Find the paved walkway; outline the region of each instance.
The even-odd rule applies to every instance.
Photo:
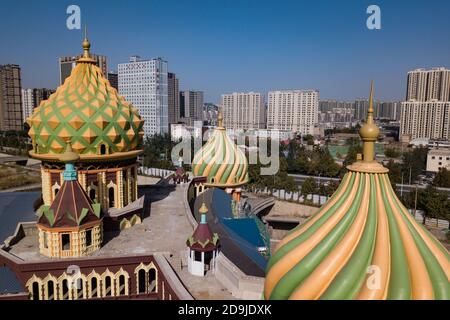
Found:
[[[150,189],[146,196],[151,198],[150,216],[144,219],[143,223],[121,232],[118,236],[107,242],[101,250],[96,253],[97,256],[116,254],[124,255],[131,254],[143,254],[159,252],[164,254],[182,282],[195,299],[233,299],[231,293],[224,288],[216,279],[213,275],[208,274],[205,278],[193,276],[189,273],[186,266],[182,267],[181,260],[181,254],[187,250],[186,243],[188,236],[192,234],[193,230],[186,216],[185,208],[182,200],[185,195],[187,185],[172,186],[168,185],[163,187]]]

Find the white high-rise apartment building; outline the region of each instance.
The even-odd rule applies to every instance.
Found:
[[[144,134],[146,137],[156,134],[162,134],[169,133],[168,116],[168,63],[160,58],[147,60],[142,60],[137,56],[132,56],[129,63],[123,63],[118,65],[118,78],[119,94],[124,96],[127,101],[137,108],[141,116],[144,120]]]
[[[268,93],[267,129],[288,130],[304,134],[314,134],[314,127],[318,122],[319,91],[315,90],[288,90],[286,91],[272,91]]]
[[[22,89],[22,105],[23,119],[25,120],[29,118],[32,115],[34,107],[35,107],[34,104],[33,89]]]
[[[418,69],[408,72],[407,87],[407,94],[406,101],[429,101],[433,100],[444,101],[450,101],[450,70],[445,68],[439,67],[441,68],[434,68],[430,70]]]
[[[254,129],[264,129],[266,125],[266,112],[264,102],[264,98],[261,93],[253,92],[236,92],[229,94],[223,94],[221,97],[221,103],[224,125],[228,129],[241,129],[245,130]]]
[[[450,70],[445,68],[434,68],[430,70],[418,69],[408,72],[407,91],[406,101],[401,103],[401,124],[400,133],[404,141],[419,138],[444,139],[450,139]]]

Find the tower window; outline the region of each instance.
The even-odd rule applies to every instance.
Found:
[[[43,244],[45,249],[48,249],[48,233],[44,231],[43,236],[43,242],[44,242]]]
[[[92,229],[87,229],[86,232],[86,247],[88,247],[92,245]]]
[[[107,153],[106,146],[105,144],[101,144],[100,147],[100,153],[101,155],[105,155]]]
[[[93,188],[91,188],[89,192],[89,196],[92,201],[94,201],[96,198],[96,190]]]
[[[109,206],[110,208],[115,207],[115,192],[114,187],[110,187],[108,191],[109,202]]]
[[[63,250],[70,250],[70,234],[62,234],[61,237],[61,245]]]

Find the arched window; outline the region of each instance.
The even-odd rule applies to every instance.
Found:
[[[38,282],[36,281],[32,283],[32,299],[35,300],[39,300],[40,298],[40,286]]]
[[[62,282],[62,288],[59,289],[62,290],[62,295],[61,295],[63,300],[65,300],[69,299],[69,295],[68,280],[66,279],[65,278]]]
[[[105,155],[107,152],[106,146],[105,144],[101,144],[100,147],[100,153],[101,155]]]
[[[55,188],[54,191],[54,196],[55,198],[58,193],[60,189],[59,188]]]
[[[89,192],[89,196],[92,201],[96,200],[96,190],[93,188],[91,188]]]
[[[140,269],[138,273],[138,293],[145,293],[146,291],[146,273],[144,269]]]
[[[96,277],[92,277],[91,280],[90,284],[91,288],[91,297],[96,298],[96,297],[100,297],[100,293],[98,287],[98,279]]]
[[[149,293],[156,292],[156,271],[154,268],[150,268],[149,270],[148,283],[148,291]]]
[[[49,280],[47,283],[47,296],[48,300],[55,300],[55,295],[54,297],[55,292],[54,283],[52,280]]]
[[[79,299],[83,299],[83,295],[84,283],[83,279],[79,279],[77,282],[77,286],[78,285],[76,289],[76,298]]]
[[[115,207],[115,191],[114,186],[113,188],[112,186],[108,188],[109,207],[111,207],[109,208]]]
[[[124,275],[120,275],[119,278],[119,290],[118,295],[125,295],[126,293],[125,286],[125,282],[126,280]]]
[[[112,294],[112,281],[110,276],[106,276],[104,279],[105,283],[105,289],[104,296],[111,296]]]

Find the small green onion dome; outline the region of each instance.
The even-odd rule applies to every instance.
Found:
[[[192,164],[194,176],[203,176],[207,177],[207,185],[225,188],[228,187],[238,187],[248,182],[248,163],[245,154],[230,138],[227,134],[225,129],[222,125],[222,117],[219,113],[218,122],[218,127],[214,129],[212,134],[205,145],[195,154]]]

